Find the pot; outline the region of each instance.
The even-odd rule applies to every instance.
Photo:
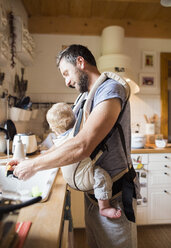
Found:
[[[139,149],[144,148],[146,141],[146,136],[144,134],[138,133],[132,133],[131,136],[131,148],[135,149]]]

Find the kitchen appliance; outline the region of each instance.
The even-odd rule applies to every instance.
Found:
[[[131,136],[131,148],[134,149],[139,149],[144,148],[144,147],[146,143],[146,136],[144,134],[138,133],[132,133]]]
[[[37,143],[36,136],[34,134],[30,133],[26,134],[28,133],[23,133],[25,134],[17,134],[14,136],[13,145],[12,151],[14,154],[14,147],[16,146],[20,136],[21,138],[22,143],[26,146],[26,154],[32,154],[37,151]]]
[[[16,133],[17,133],[16,130],[15,124],[10,120],[7,120],[5,123],[3,129],[1,126],[0,129],[0,152],[4,153],[8,152],[10,153],[12,149],[12,141]],[[9,141],[7,144],[7,140]]]
[[[0,153],[5,153],[7,149],[7,131],[3,128],[0,127]]]

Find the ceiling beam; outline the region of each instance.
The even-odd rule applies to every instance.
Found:
[[[166,22],[158,20],[159,21],[140,21],[121,19],[123,20],[117,19],[91,18],[72,18],[65,16],[60,16],[58,17],[33,17],[29,18],[28,26],[30,33],[49,34],[67,34],[90,35],[101,35],[102,30],[106,27],[111,25],[115,25],[122,26],[125,30],[125,37],[132,37],[155,38],[171,38],[171,22]]]

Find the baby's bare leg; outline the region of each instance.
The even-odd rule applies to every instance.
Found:
[[[116,209],[110,206],[110,204],[109,200],[98,200],[99,210],[100,214],[103,216],[110,218],[119,218],[121,215],[121,211],[120,209]]]

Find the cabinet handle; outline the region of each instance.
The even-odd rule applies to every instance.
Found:
[[[163,173],[166,175],[168,175],[168,173],[166,172]]]
[[[163,166],[167,168],[169,166],[165,165]]]
[[[164,193],[168,193],[168,191],[166,190],[164,190]]]
[[[169,156],[165,156],[166,160],[168,157]]]

